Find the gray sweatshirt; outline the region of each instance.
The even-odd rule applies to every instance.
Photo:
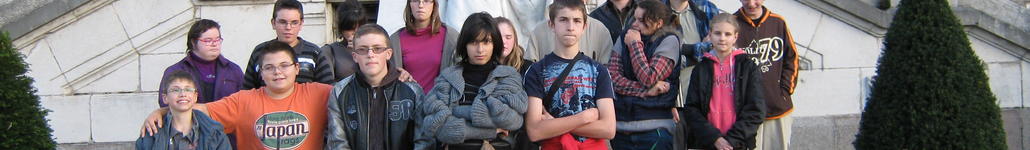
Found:
[[[521,128],[523,121],[523,116],[526,111],[528,97],[522,86],[522,79],[517,70],[509,66],[501,65],[492,71],[485,82],[481,87],[472,105],[459,105],[458,101],[462,99],[465,82],[462,76],[462,67],[456,64],[442,71],[440,76],[435,79],[436,84],[422,102],[419,111],[424,117],[421,127],[423,134],[422,138],[434,138],[438,141],[448,144],[457,144],[469,139],[490,139],[496,137],[496,129],[515,130]]]

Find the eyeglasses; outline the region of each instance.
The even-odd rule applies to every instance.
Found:
[[[218,43],[224,40],[224,39],[220,37],[218,38],[213,38],[201,39],[197,40],[201,43],[206,44],[211,44]]]
[[[363,48],[355,48],[355,50],[354,52],[360,55],[367,55],[371,52],[376,54],[380,54],[391,48],[387,47],[371,47],[367,48],[361,47]]]
[[[302,22],[297,20],[291,21],[281,20],[277,20],[275,23],[276,26],[283,27],[299,27],[301,23]]]
[[[166,90],[166,94],[177,94],[188,93],[192,93],[196,92],[196,89],[194,88],[172,88],[174,89],[170,89]]]
[[[409,3],[412,5],[431,4],[432,4],[436,1],[432,0],[409,0]]]
[[[297,64],[295,63],[290,63],[288,64],[283,64],[277,65],[279,66],[268,64],[270,65],[265,65],[261,67],[261,72],[271,72],[287,70]]]

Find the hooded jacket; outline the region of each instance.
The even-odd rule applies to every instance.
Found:
[[[764,83],[762,84],[765,89],[766,106],[768,110],[767,115],[767,119],[776,119],[790,114],[793,110],[793,105],[791,97],[794,91],[796,85],[799,67],[797,51],[789,29],[783,17],[777,14],[773,13],[767,8],[763,6],[763,15],[755,21],[746,16],[742,9],[737,11],[735,15],[740,25],[740,34],[735,46],[745,49],[748,54],[752,55],[756,58],[754,62],[757,66],[761,74]]]
[[[365,77],[357,73],[341,80],[334,85],[327,103],[329,109],[328,125],[325,136],[327,140],[325,149],[329,150],[368,149],[369,145],[369,134],[375,134],[379,136],[385,136],[387,144],[384,148],[392,150],[409,150],[414,148],[418,124],[416,108],[422,95],[422,90],[416,82],[398,82],[399,71],[392,68],[383,80],[383,86],[373,87],[367,83]],[[370,93],[382,90],[387,101],[387,107],[384,116],[388,117],[386,122],[380,123],[370,123],[370,101],[374,100]],[[370,126],[383,126],[387,126],[386,133],[370,133]]]
[[[760,75],[757,67],[753,62],[750,55],[745,54],[733,55],[735,61],[734,76],[734,106],[736,114],[736,120],[732,125],[730,130],[724,135],[707,120],[711,104],[714,69],[714,60],[707,56],[694,68],[688,89],[686,109],[680,112],[682,117],[680,124],[688,125],[687,142],[690,148],[714,149],[714,142],[720,137],[725,138],[729,144],[735,148],[741,148],[754,149],[758,126],[764,121],[766,109]]]
[[[194,129],[192,134],[197,134],[196,150],[228,150],[232,149],[228,138],[223,130],[224,127],[219,122],[212,120],[209,116],[198,110],[192,110],[193,115]],[[135,145],[137,150],[141,149],[154,150],[165,150],[170,148],[170,143],[165,141],[171,141],[174,133],[172,130],[174,130],[171,124],[173,122],[171,113],[168,113],[163,117],[164,123],[163,127],[158,129],[158,132],[153,135],[148,135],[138,138]]]
[[[509,66],[500,65],[490,72],[471,105],[460,105],[458,101],[462,100],[465,82],[462,76],[463,66],[457,65],[446,69],[441,76],[435,79],[435,85],[420,107],[420,113],[424,115],[422,127],[423,137],[420,141],[438,141],[448,144],[458,144],[470,139],[491,139],[496,137],[498,128],[510,131],[520,129],[523,124],[523,116],[527,109],[527,101],[528,97],[522,86],[523,81],[518,71]],[[468,108],[463,111],[461,107]]]

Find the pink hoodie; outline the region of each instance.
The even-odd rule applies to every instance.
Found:
[[[707,117],[710,122],[724,135],[732,126],[736,120],[736,116],[734,100],[734,87],[736,80],[734,73],[735,67],[735,62],[734,57],[741,54],[746,54],[742,49],[734,49],[724,62],[720,62],[716,55],[714,50],[704,54],[704,57],[714,61],[713,66],[714,70],[712,90],[712,94],[709,106],[710,112]]]

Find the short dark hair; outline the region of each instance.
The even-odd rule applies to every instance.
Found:
[[[491,15],[485,12],[470,14],[463,24],[464,25],[458,37],[456,46],[457,53],[461,59],[459,61],[460,64],[466,65],[470,64],[466,45],[475,42],[484,42],[479,38],[485,36],[490,37],[490,41],[493,45],[492,54],[487,64],[499,62],[504,49],[503,40],[502,38],[496,22]]]
[[[263,62],[265,58],[269,54],[273,54],[281,52],[288,54],[290,56],[292,63],[296,63],[298,60],[294,52],[294,48],[289,45],[289,44],[278,41],[269,41],[269,42],[264,48],[259,51],[258,56],[258,66],[264,65],[263,64]],[[258,69],[259,73],[260,71],[260,66]]]
[[[189,73],[183,70],[176,70],[164,77],[163,81],[162,79],[161,87],[167,90],[165,91],[159,91],[163,94],[165,94],[169,91],[167,91],[171,87],[167,87],[173,82],[177,80],[181,80],[189,82],[189,83],[194,85],[195,89],[197,85],[196,79]],[[197,88],[199,94],[199,88]]]
[[[220,29],[220,25],[216,22],[212,20],[206,19],[200,19],[202,20],[195,21],[189,30],[187,34],[187,43],[186,41],[187,49],[187,53],[192,52],[195,48],[195,44],[203,33],[211,29]]]
[[[359,37],[370,34],[374,34],[383,36],[386,41],[385,41],[387,44],[390,43],[388,33],[383,27],[377,24],[365,24],[358,27],[355,32],[354,38],[354,42],[356,42],[357,41]]]
[[[350,0],[343,3],[337,7],[336,12],[336,24],[337,28],[336,32],[341,33],[344,31],[352,30],[356,30],[358,26],[365,24],[367,22],[368,18],[365,13],[365,10],[357,0]]]
[[[584,18],[584,19],[588,19],[585,7],[585,5],[582,0],[554,0],[554,2],[548,6],[548,13],[549,11],[548,18],[549,16],[548,22],[553,22],[557,14],[558,10],[562,9],[567,8],[575,10],[579,10]]]
[[[304,19],[303,12],[303,4],[300,2],[296,0],[277,0],[274,6],[272,18],[273,21],[278,17],[277,14],[280,10],[285,9],[296,9],[300,13],[300,17],[302,21]]]

